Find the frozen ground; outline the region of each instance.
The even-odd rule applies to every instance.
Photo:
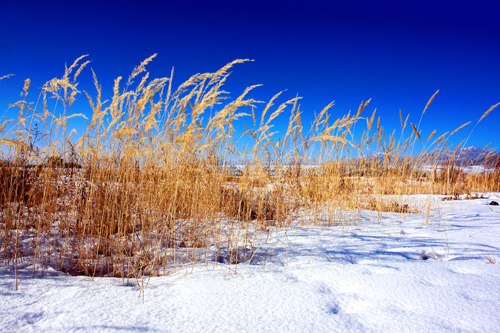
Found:
[[[490,194],[488,199],[453,201],[441,201],[436,197],[417,197],[423,202],[432,203],[428,220],[425,211],[403,217],[398,214],[365,212],[356,226],[283,230],[263,238],[252,264],[227,265],[223,264],[195,264],[172,276],[150,278],[143,281],[147,286],[143,289],[132,283],[124,286],[121,279],[74,277],[51,270],[42,278],[32,279],[29,269],[20,271],[19,291],[15,291],[14,275],[10,268],[2,268],[0,276],[0,331],[13,332],[125,331],[220,332],[246,331],[251,332],[328,332],[345,331],[416,332],[461,331],[500,332],[500,243],[500,206],[487,205],[492,199],[500,203],[500,193]]]

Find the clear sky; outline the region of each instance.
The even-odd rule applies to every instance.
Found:
[[[69,64],[82,54],[87,54],[103,88],[105,97],[110,97],[114,77],[128,75],[142,60],[155,53],[159,55],[148,67],[153,77],[169,76],[171,68],[175,68],[174,87],[196,73],[214,71],[236,58],[250,58],[256,61],[236,66],[226,88],[236,97],[245,87],[256,83],[265,85],[252,92],[252,98],[267,100],[281,90],[287,90],[280,102],[301,95],[304,124],[331,101],[335,101],[332,113],[339,116],[356,109],[362,100],[373,99],[366,112],[368,116],[376,108],[386,132],[399,127],[399,110],[410,115],[410,121],[417,124],[424,106],[436,90],[440,92],[423,118],[421,127],[425,137],[435,128],[439,134],[453,130],[467,121],[472,121],[471,125],[455,135],[451,142],[455,144],[467,136],[475,123],[490,106],[500,102],[500,28],[498,1],[284,1],[280,0],[228,1],[77,1],[4,1],[1,6],[0,33],[0,75],[15,74],[11,79],[0,81],[0,110],[5,117],[8,103],[16,102],[26,77],[32,80],[32,99],[46,80],[63,75],[65,62]],[[500,146],[500,109],[496,109],[480,123],[467,144],[483,146],[490,142],[495,147]],[[90,69],[81,74],[82,88],[92,92]],[[279,119],[283,124],[289,120],[287,115]]]

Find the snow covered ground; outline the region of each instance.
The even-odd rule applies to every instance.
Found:
[[[144,288],[133,283],[124,286],[121,279],[76,277],[49,270],[43,278],[31,278],[31,271],[27,268],[20,271],[19,291],[15,291],[14,275],[11,268],[0,268],[0,331],[11,332],[127,331],[166,332],[331,332],[344,331],[415,332],[459,331],[500,332],[500,245],[500,206],[487,205],[493,200],[500,202],[500,193],[489,193],[486,199],[451,201],[440,201],[438,197],[420,196],[415,198],[432,204],[428,218],[425,210],[417,214],[405,214],[363,212],[357,225],[348,227],[284,229],[262,237],[258,254],[251,263],[232,265],[217,263],[189,265],[174,275],[144,279]]]

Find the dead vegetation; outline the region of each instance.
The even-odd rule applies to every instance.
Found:
[[[434,133],[423,143],[419,129],[414,124],[410,136],[403,136],[409,121],[401,116],[402,131],[398,142],[394,132],[387,137],[374,112],[365,118],[360,117],[370,101],[361,103],[357,111],[333,120],[329,112],[333,102],[318,113],[310,128],[303,128],[298,97],[275,106],[280,93],[259,109],[261,102],[246,97],[256,86],[251,86],[235,99],[223,104],[228,95],[222,88],[233,66],[247,60],[235,60],[214,73],[197,74],[173,90],[172,76],[150,80],[144,67],[156,56],[152,56],[135,68],[125,84],[120,77],[115,80],[112,97],[105,102],[96,74],[93,72],[95,95],[85,92],[91,109],[85,132],[79,135],[68,128],[69,121],[84,114],[71,114],[72,107],[79,93],[77,79],[88,64],[82,56],[64,71],[62,78],[49,81],[42,88],[41,103],[36,110],[27,101],[30,81],[26,80],[21,95],[23,99],[12,106],[19,108],[17,120],[7,120],[1,126],[4,158],[0,166],[0,247],[2,264],[17,266],[29,262],[34,271],[42,271],[49,265],[65,272],[93,276],[118,276],[126,279],[144,275],[166,274],[199,260],[236,263],[252,256],[253,241],[259,233],[270,232],[275,228],[317,223],[310,217],[327,208],[333,212],[320,225],[343,224],[341,212],[355,212],[363,209],[404,214],[419,212],[399,197],[423,193],[457,195],[500,190],[500,166],[480,174],[466,174],[451,161],[442,166],[436,154],[412,155],[413,147],[420,142],[430,151],[446,150],[448,134],[431,141]],[[280,136],[271,130],[275,121],[286,110],[290,115],[287,131]],[[351,136],[354,124],[367,126],[359,140]],[[241,137],[233,126],[239,121],[245,123],[246,131]],[[50,101],[58,101],[59,113],[54,113]],[[237,140],[246,140],[246,148],[236,148]],[[374,155],[364,155],[369,150],[379,152]],[[392,195],[395,199],[385,200],[383,195]],[[14,124],[10,130],[5,131],[10,121]],[[256,124],[252,128],[242,118]],[[356,151],[361,157],[352,157]]]

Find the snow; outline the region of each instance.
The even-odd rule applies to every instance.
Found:
[[[500,332],[500,265],[495,261],[500,260],[500,207],[487,204],[493,200],[500,202],[500,193],[484,193],[487,198],[474,200],[442,201],[436,196],[417,196],[409,198],[415,208],[430,203],[429,218],[425,209],[414,215],[363,211],[354,225],[323,228],[316,227],[283,229],[261,237],[257,254],[250,263],[231,265],[218,262],[187,265],[174,275],[148,278],[124,284],[120,278],[95,278],[70,276],[48,268],[43,277],[32,278],[32,271],[27,267],[19,271],[19,290],[15,291],[14,273],[10,267],[0,268],[0,331],[11,332],[113,332],[117,331],[220,332],[329,332],[346,331],[407,332],[463,331]]]

